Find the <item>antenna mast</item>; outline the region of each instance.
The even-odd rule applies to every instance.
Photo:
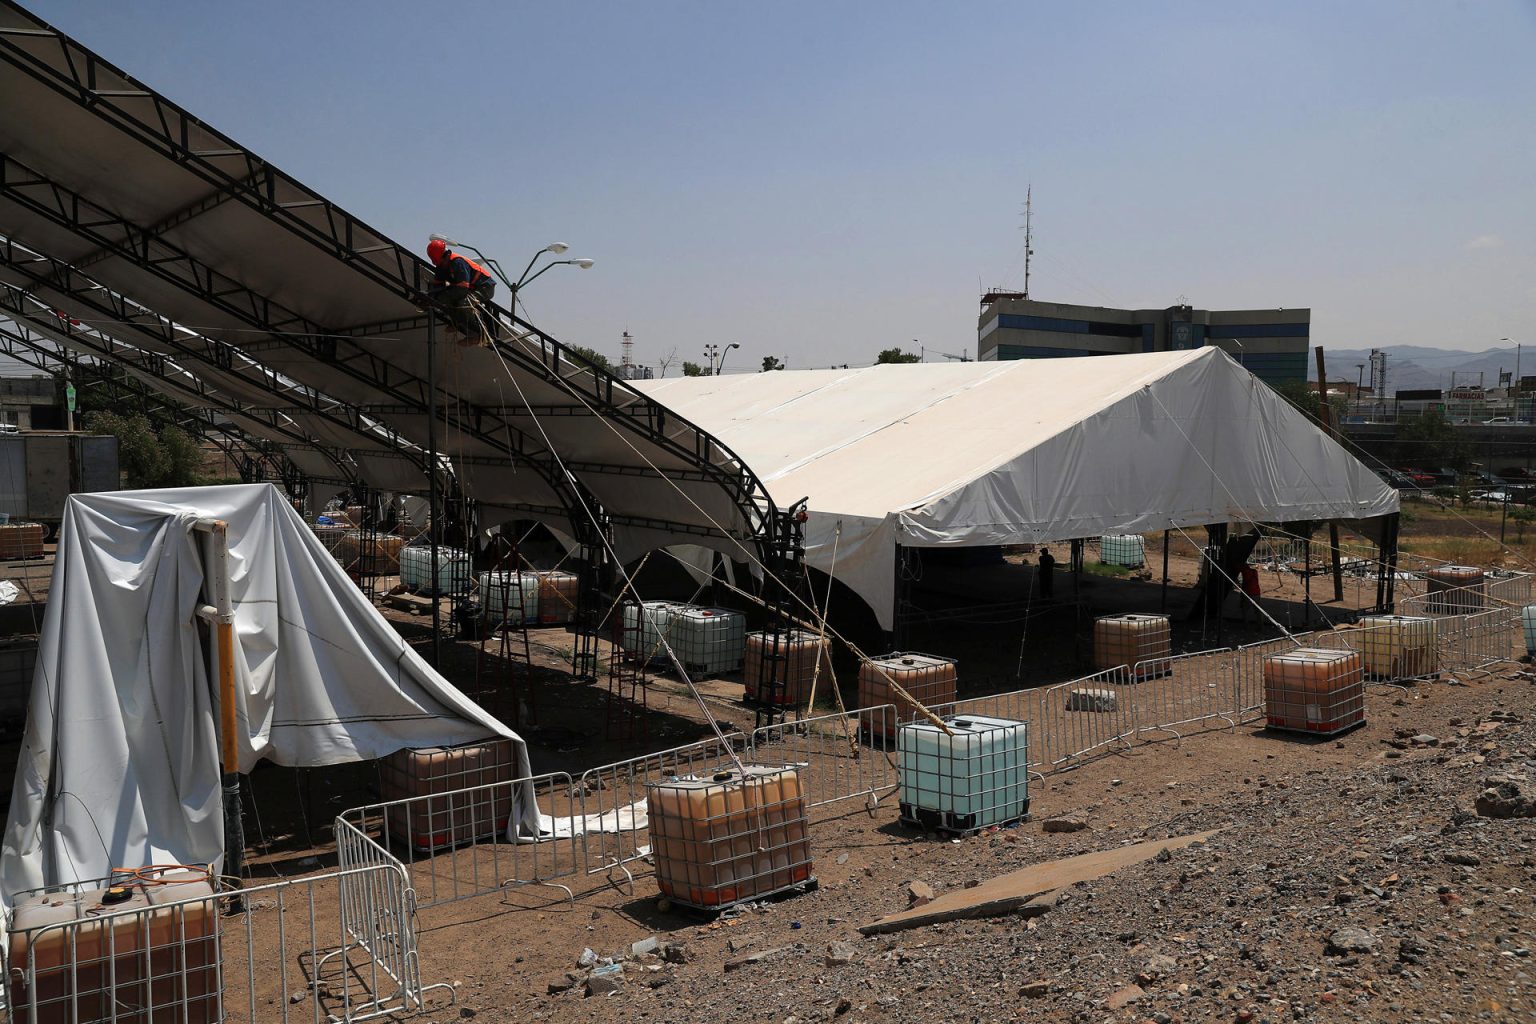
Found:
[[[1033,254],[1032,243],[1032,184],[1027,186],[1026,201],[1026,220],[1025,229],[1026,233],[1025,254],[1024,299],[1029,299],[1031,268],[1031,259]]]

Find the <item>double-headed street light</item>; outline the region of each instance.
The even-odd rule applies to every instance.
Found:
[[[555,266],[570,265],[589,270],[596,261],[590,258],[575,258],[551,261],[535,272],[533,268],[543,255],[563,255],[570,247],[564,242],[553,242],[536,252],[515,283],[511,280],[496,260],[486,256],[474,246],[452,240],[442,234],[434,234],[429,237],[452,247],[465,249],[475,254],[508,287],[510,295],[509,306],[515,318],[517,314],[517,299],[519,290]]]

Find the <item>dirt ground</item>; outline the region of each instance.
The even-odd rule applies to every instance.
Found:
[[[1246,726],[1149,744],[1052,776],[1034,790],[1031,823],[955,842],[903,827],[889,799],[870,814],[858,807],[819,820],[812,830],[818,891],[762,904],[721,923],[657,906],[654,880],[642,875],[629,890],[604,885],[567,903],[531,886],[422,912],[421,954],[426,978],[458,982],[458,1003],[427,1015],[448,1020],[467,1009],[494,1020],[828,1020],[1297,1020],[1532,1019],[1536,997],[1528,962],[1536,920],[1528,894],[1536,877],[1531,820],[1484,819],[1470,810],[1480,790],[1495,774],[1527,775],[1536,752],[1536,689],[1511,663],[1493,674],[1372,692],[1367,726],[1332,740],[1299,739]],[[940,893],[1047,859],[1212,828],[1224,830],[1209,843],[1069,890],[1046,915],[943,924],[865,939],[856,927],[908,905],[907,883],[921,880]],[[674,964],[652,954],[629,959],[617,994],[584,998],[582,985],[557,995],[585,948],[609,957],[650,936],[685,947]],[[1041,822],[1070,814],[1086,821],[1083,832],[1047,834]],[[1106,1003],[1140,977],[1141,997],[1118,1011]],[[726,963],[765,953],[728,974]]]
[[[1530,820],[1487,820],[1469,810],[1490,776],[1536,768],[1536,692],[1512,662],[1488,674],[1371,693],[1366,727],[1329,741],[1297,739],[1248,726],[1168,739],[1107,756],[1034,785],[1031,822],[953,843],[900,825],[893,797],[868,814],[857,801],[818,812],[812,838],[819,889],[711,921],[687,910],[658,910],[654,878],[642,862],[632,885],[609,885],[602,875],[560,879],[577,890],[570,903],[548,887],[524,885],[420,911],[418,926],[423,981],[455,983],[453,1000],[436,991],[422,1019],[692,1021],[730,1016],[777,1022],[828,1020],[1058,1021],[1536,1019],[1528,962],[1536,920],[1528,894],[1536,880]],[[918,612],[904,647],[957,657],[963,697],[1067,680],[1089,670],[1088,638],[1094,613],[1167,608],[1179,652],[1265,640],[1278,630],[1230,601],[1220,622],[1191,612],[1197,559],[1174,548],[1167,594],[1154,578],[1059,577],[1056,602],[1031,599],[1033,570],[1013,560],[985,566],[929,565],[912,598]],[[636,728],[612,716],[604,685],[569,681],[570,634],[552,627],[529,631],[533,670],[523,666],[521,644],[443,642],[444,674],[527,738],[535,770],[571,772],[706,738],[700,707],[677,679],[653,676]],[[1043,860],[1218,827],[1213,841],[1067,891],[1044,916],[952,923],[864,939],[857,926],[908,905],[907,883],[922,880],[941,893]],[[262,766],[246,780],[247,822],[253,881],[310,874],[336,865],[331,823],[338,812],[378,798],[376,768],[357,764],[315,772]],[[1261,571],[1265,612],[1290,630],[1348,619],[1375,600],[1375,575],[1345,575],[1345,600],[1333,601],[1331,578],[1306,579],[1279,569]],[[615,995],[584,997],[583,949],[612,958],[648,937],[683,947],[629,959]],[[699,681],[710,710],[726,727],[752,727],[737,679]],[[425,652],[430,632],[423,617],[386,610],[402,633]],[[882,652],[884,635],[855,619],[847,631],[865,651]],[[835,667],[847,700],[853,701],[854,658],[840,649]],[[1040,823],[1066,814],[1084,819],[1084,831],[1046,834]],[[727,974],[725,964],[764,954]]]

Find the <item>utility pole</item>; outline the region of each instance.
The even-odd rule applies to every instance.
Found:
[[[1328,433],[1337,441],[1338,433],[1332,419],[1332,412],[1327,393],[1323,346],[1316,346],[1316,358],[1319,386],[1320,408],[1320,417]],[[1329,520],[1329,531],[1335,601],[1342,602],[1344,598],[1338,527],[1336,520]]]

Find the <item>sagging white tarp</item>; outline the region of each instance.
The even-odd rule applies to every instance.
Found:
[[[721,439],[756,471],[780,506],[809,497],[806,563],[836,576],[864,598],[885,628],[891,626],[896,546],[928,547],[1042,543],[1235,521],[1275,522],[1376,517],[1399,509],[1395,490],[1219,348],[1175,352],[958,364],[895,364],[845,370],[796,371],[639,381],[637,387]]]
[[[212,603],[196,521],[217,518],[228,523],[230,587],[235,616],[240,768],[247,772],[262,758],[287,766],[321,766],[381,757],[402,748],[458,744],[497,735],[516,740],[521,778],[531,775],[526,748],[514,733],[473,704],[420,658],[369,602],[272,484],[74,495],[65,508],[0,867],[3,892],[106,875],[116,866],[219,861],[223,844],[214,652],[195,616],[200,605]],[[520,818],[538,827],[532,793],[520,795]]]

